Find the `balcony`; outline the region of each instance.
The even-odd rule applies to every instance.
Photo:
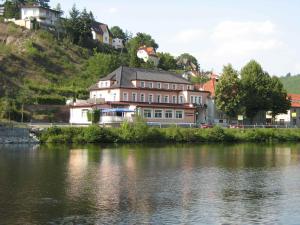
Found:
[[[100,119],[100,124],[113,124],[118,123],[116,124],[121,123],[125,121],[132,122],[133,122],[133,118],[131,117],[114,116],[113,116],[102,116]]]

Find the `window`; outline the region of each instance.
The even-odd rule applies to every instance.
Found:
[[[83,119],[87,119],[87,115],[88,111],[87,109],[83,109],[81,115]]]
[[[105,87],[108,87],[108,82],[106,80],[105,85]]]
[[[198,104],[202,104],[202,96],[199,96],[198,99]]]
[[[157,95],[157,103],[160,103],[161,101],[161,95]]]
[[[175,90],[176,90],[176,84],[172,84],[172,89]]]
[[[153,88],[153,83],[151,81],[149,84],[149,88]]]
[[[128,101],[128,93],[123,93],[123,101]]]
[[[149,109],[144,109],[144,118],[151,118],[152,116],[152,111]]]
[[[143,81],[141,81],[141,87],[144,88],[145,86],[145,82]]]
[[[184,102],[184,98],[181,94],[181,96],[179,96],[179,103],[183,104]]]
[[[174,104],[178,103],[177,102],[176,96],[173,96],[172,99],[172,103]]]
[[[177,119],[182,119],[183,117],[183,111],[177,111],[175,112],[176,116],[175,114],[176,118]]]
[[[172,118],[173,116],[173,111],[171,110],[166,110],[165,113],[165,118]]]
[[[157,118],[162,118],[162,110],[155,110],[154,113],[154,117]]]
[[[164,103],[169,103],[169,96],[164,96]]]
[[[167,89],[170,89],[170,85],[167,83],[166,85]]]
[[[136,102],[137,100],[137,94],[136,93],[132,93],[132,101]]]
[[[154,95],[150,94],[148,96],[148,101],[149,103],[153,102],[153,96]]]
[[[112,94],[113,98],[113,101],[116,101],[116,93],[114,93]]]
[[[194,96],[190,96],[190,103],[194,103]]]
[[[161,83],[157,83],[157,88],[160,89],[161,89]]]
[[[146,95],[142,94],[140,96],[140,101],[143,102],[145,101],[145,96]]]

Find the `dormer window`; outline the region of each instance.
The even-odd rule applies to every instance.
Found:
[[[144,88],[145,86],[145,82],[143,81],[141,81],[141,88]]]

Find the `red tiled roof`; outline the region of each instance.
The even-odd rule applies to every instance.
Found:
[[[300,107],[300,94],[288,94],[288,95],[291,99],[291,106],[294,107]]]
[[[207,82],[203,84],[203,87],[202,87],[204,91],[209,91],[211,94],[213,98],[215,95],[215,91],[217,79],[215,77],[211,77],[213,78],[211,79]]]

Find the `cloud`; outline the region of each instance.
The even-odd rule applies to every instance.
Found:
[[[281,47],[284,44],[276,37],[277,33],[275,27],[273,23],[269,21],[257,22],[243,22],[225,21],[218,24],[212,32],[211,39],[214,43],[215,47],[215,53],[218,55],[224,55],[228,54],[233,55],[238,55],[240,56],[262,51],[271,50]]]
[[[112,8],[109,8],[108,12],[111,13],[117,13],[118,11],[118,9],[114,7],[110,7]]]
[[[173,43],[182,44],[186,44],[193,43],[198,40],[204,38],[207,34],[208,33],[201,29],[186,29],[181,31],[176,34],[172,41]]]

